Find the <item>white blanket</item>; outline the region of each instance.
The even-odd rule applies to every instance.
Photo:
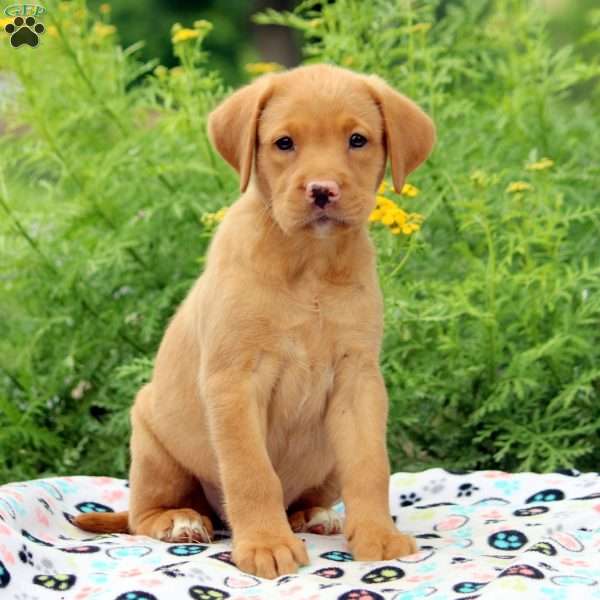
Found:
[[[399,473],[392,476],[390,502],[399,528],[416,536],[421,551],[403,559],[375,563],[353,562],[343,536],[303,535],[312,563],[294,575],[268,581],[244,574],[231,564],[229,540],[225,537],[212,544],[167,544],[142,536],[120,535],[91,536],[70,524],[72,516],[81,512],[123,510],[127,504],[128,489],[125,481],[99,477],[65,477],[9,484],[0,487],[0,599],[142,600],[188,598],[207,600],[264,598],[298,600],[334,599],[339,600],[421,599],[450,600],[494,599],[513,600],[585,600],[600,599],[600,477],[597,473],[561,475],[513,474],[491,471],[455,475],[437,468],[416,474]]]

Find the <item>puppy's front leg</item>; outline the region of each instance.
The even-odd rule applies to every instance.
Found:
[[[298,564],[308,564],[308,557],[302,541],[294,536],[289,525],[284,506],[281,482],[274,470],[266,449],[266,418],[261,418],[258,394],[265,386],[259,386],[258,374],[252,371],[245,372],[224,370],[210,376],[205,389],[210,425],[211,441],[216,452],[225,503],[225,513],[233,533],[233,560],[241,570],[261,577],[272,578],[296,571]]]
[[[386,560],[414,553],[417,549],[414,540],[396,529],[389,512],[389,467],[386,444],[387,394],[376,358],[349,357],[344,359],[337,374],[337,379],[326,418],[328,435],[333,445],[346,513],[344,532],[355,560]]]

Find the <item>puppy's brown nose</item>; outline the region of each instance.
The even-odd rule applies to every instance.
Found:
[[[306,186],[306,198],[320,208],[324,208],[328,203],[338,201],[340,197],[340,190],[339,186],[335,181],[329,180],[321,180],[319,181],[311,181]]]

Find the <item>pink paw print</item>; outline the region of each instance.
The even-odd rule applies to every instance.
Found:
[[[102,495],[103,500],[108,502],[113,503],[123,498],[125,494],[122,490],[106,490]]]
[[[46,514],[41,508],[37,507],[36,506],[35,514],[37,522],[41,524],[45,527],[49,527],[49,520]]]

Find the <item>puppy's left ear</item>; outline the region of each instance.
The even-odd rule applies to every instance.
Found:
[[[219,153],[240,174],[240,189],[243,193],[248,185],[253,166],[257,135],[258,119],[271,93],[272,85],[272,76],[267,75],[240,89],[226,99],[209,115],[208,124],[208,130],[212,143]]]
[[[393,183],[396,192],[400,193],[407,175],[421,164],[429,155],[434,145],[436,136],[435,127],[432,120],[424,113],[422,109],[407,97],[397,92],[378,76],[368,76],[367,80],[372,94],[381,111],[384,122],[387,152],[389,158],[391,162]]]

